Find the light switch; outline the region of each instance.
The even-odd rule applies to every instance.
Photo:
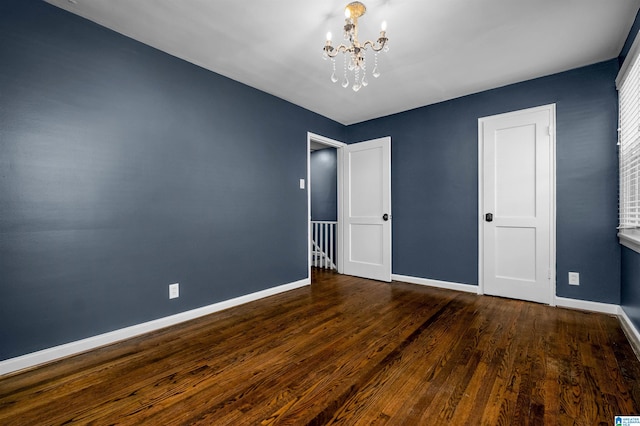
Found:
[[[569,271],[568,276],[569,285],[579,285],[580,283],[579,273],[577,272],[570,272]]]
[[[305,179],[300,179],[299,186],[300,184],[300,189],[305,189]]]
[[[180,297],[179,296],[179,283],[174,283],[176,284],[170,284],[169,287],[169,298],[171,299]]]

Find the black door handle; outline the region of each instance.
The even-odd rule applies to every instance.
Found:
[[[385,213],[382,217],[383,221],[388,221],[389,217],[389,215]]]
[[[485,216],[485,220],[488,222],[492,222],[493,220],[493,214],[491,213],[487,213]]]

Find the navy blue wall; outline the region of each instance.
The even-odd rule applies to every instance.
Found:
[[[637,330],[640,330],[640,254],[626,247],[622,247],[622,274],[621,297],[621,305],[627,315],[634,324]]]
[[[5,0],[0,7],[0,222],[0,360],[221,301],[307,277],[307,195],[297,183],[306,176],[307,131],[343,140],[344,126],[289,103],[180,60],[39,1]],[[279,249],[255,254],[256,242],[269,241]],[[168,300],[168,284],[180,282],[180,299]]]
[[[328,148],[315,151],[310,154],[310,176],[311,210],[311,218],[315,221],[337,221],[337,150],[334,148]]]
[[[392,135],[392,156],[394,273],[477,285],[477,118],[550,103],[557,103],[557,283],[559,296],[621,304],[640,327],[640,256],[625,249],[622,258],[622,296],[620,288],[620,249],[615,236],[617,209],[617,160],[616,149],[617,97],[614,85],[618,59],[346,127],[286,102],[177,59],[37,0],[4,0],[0,5],[0,258],[0,323],[0,360],[305,278],[307,274],[307,195],[298,188],[298,180],[306,175],[306,131],[350,142]],[[280,248],[271,255],[254,256],[255,241],[274,241]],[[168,283],[181,282],[181,298],[168,301]],[[581,286],[568,287],[567,271],[581,271]]]
[[[622,251],[622,266],[621,289],[621,305],[624,311],[634,324],[637,330],[640,330],[640,254],[623,246]],[[631,29],[619,58],[620,66],[623,63],[640,29],[640,12],[639,12]]]
[[[566,297],[618,304],[620,300],[620,251],[615,232],[617,224],[617,95],[614,82],[618,69],[617,58],[606,62],[473,95],[350,126],[347,130],[347,141],[355,142],[390,134],[392,138],[393,273],[477,285],[478,276],[478,118],[541,105],[557,103],[557,295]],[[567,271],[578,271],[581,275],[581,286],[568,286]]]

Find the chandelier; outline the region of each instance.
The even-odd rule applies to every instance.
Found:
[[[353,72],[353,82],[352,89],[356,92],[369,84],[367,78],[366,72],[367,68],[366,55],[367,50],[369,46],[374,53],[374,66],[371,74],[374,78],[378,78],[380,74],[378,67],[378,52],[383,51],[388,51],[388,39],[386,36],[386,22],[382,22],[381,30],[378,39],[374,42],[368,40],[361,44],[358,40],[358,18],[365,14],[366,8],[364,4],[356,1],[348,4],[345,8],[344,38],[348,45],[342,44],[334,48],[331,41],[332,37],[331,32],[327,32],[327,38],[326,43],[323,49],[323,55],[324,59],[331,59],[333,68],[333,72],[331,76],[331,81],[335,83],[338,79],[336,72],[336,57],[340,51],[344,54],[344,76],[342,82],[342,87],[347,88],[350,83],[348,76],[348,71]]]

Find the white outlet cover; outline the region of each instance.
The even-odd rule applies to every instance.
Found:
[[[300,179],[299,183],[300,187],[300,189],[305,189],[305,179]]]
[[[568,275],[569,285],[579,285],[580,283],[579,273],[577,272],[569,272]]]
[[[176,284],[170,284],[169,287],[169,298],[171,299],[180,297],[179,296],[179,283],[174,283]]]

